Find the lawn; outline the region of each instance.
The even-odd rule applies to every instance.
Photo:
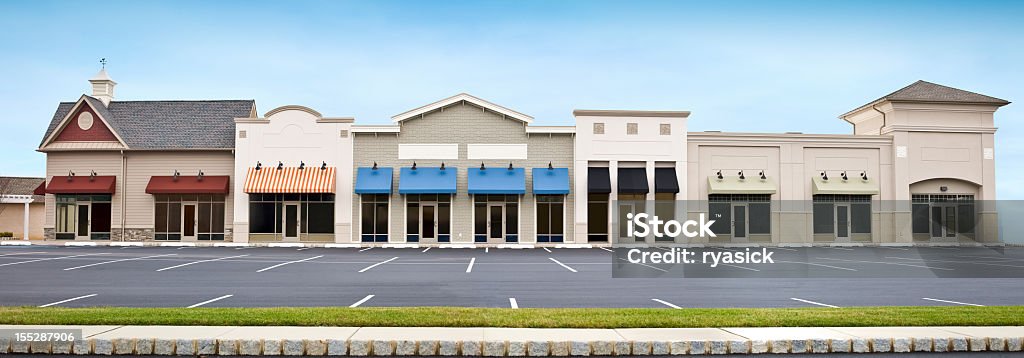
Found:
[[[523,309],[489,308],[414,307],[392,308],[373,307],[361,308],[330,307],[298,308],[131,308],[109,307],[73,308],[0,307],[0,324],[29,325],[217,325],[250,326],[282,325],[287,326],[408,326],[431,327],[523,327],[548,328],[725,327],[884,326],[1024,326],[1024,306],[971,307],[967,306],[926,307],[779,308],[651,309]]]

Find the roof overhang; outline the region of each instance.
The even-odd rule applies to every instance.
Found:
[[[393,122],[398,122],[417,117],[422,115],[464,101],[479,106],[483,108],[526,123],[532,123],[533,117],[527,115],[476,97],[465,93],[460,94],[420,107],[399,114],[392,117]]]
[[[573,134],[577,131],[575,126],[526,126],[526,133],[533,134]]]
[[[577,109],[573,111],[573,115],[577,117],[583,116],[588,117],[618,117],[661,118],[688,118],[691,112],[687,111],[653,111],[631,110],[597,110]]]

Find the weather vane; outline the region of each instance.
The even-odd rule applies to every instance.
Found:
[[[107,64],[107,60],[105,58],[101,58],[101,60],[99,62],[101,63],[102,69],[105,69],[105,65]]]

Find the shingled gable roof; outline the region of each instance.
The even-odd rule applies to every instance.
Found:
[[[1005,100],[977,93],[937,84],[921,80],[918,81],[869,103],[859,107],[840,116],[840,119],[860,110],[877,104],[884,101],[901,102],[953,103],[968,104],[990,104],[998,106],[1003,106],[1011,103]]]
[[[43,200],[43,197],[38,195],[34,195],[33,191],[47,180],[45,178],[23,177],[0,177],[0,194],[13,195],[32,195],[34,199],[40,202]]]
[[[454,96],[450,97],[401,113],[392,117],[392,121],[397,123],[412,118],[464,101],[503,115],[529,124],[533,121],[533,117],[510,109],[485,100],[466,93],[461,93]]]
[[[129,149],[234,149],[234,119],[250,117],[255,113],[255,102],[251,100],[147,101],[112,101],[105,107],[100,100],[90,96],[83,96],[84,101],[92,107],[110,126],[112,131],[123,140]],[[62,121],[75,106],[77,102],[60,102],[40,145],[41,147],[56,129],[60,126]]]

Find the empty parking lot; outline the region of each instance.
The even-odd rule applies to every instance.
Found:
[[[776,249],[774,265],[726,265],[718,271],[732,278],[612,278],[613,254],[604,248],[573,249],[309,248],[232,248],[0,246],[0,304],[10,306],[237,307],[324,306],[445,306],[522,308],[545,307],[619,307],[674,308],[697,307],[833,307],[907,305],[1019,305],[1024,294],[1024,279],[1014,273],[1024,270],[1024,248],[993,249],[964,247],[922,248],[873,247]],[[777,278],[780,271],[802,272],[811,277]],[[934,278],[936,272],[951,278]]]

